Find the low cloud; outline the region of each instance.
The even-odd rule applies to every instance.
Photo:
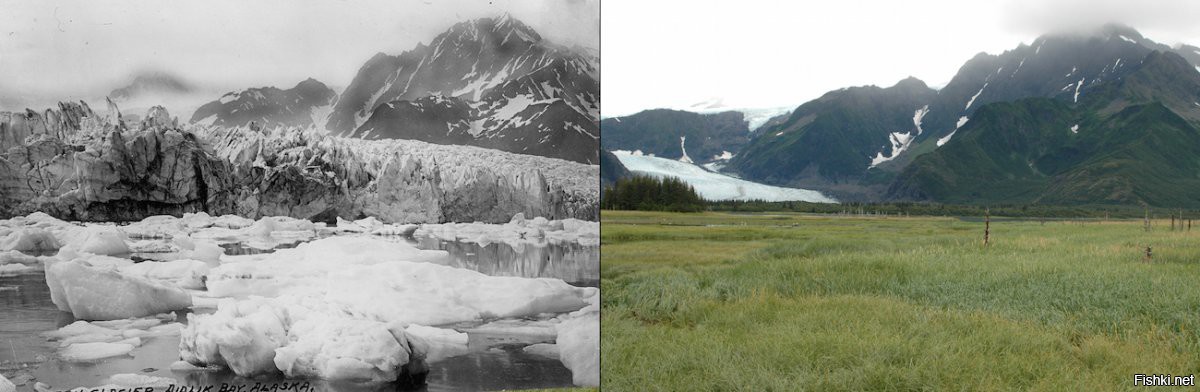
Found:
[[[105,93],[127,81],[137,72],[148,69],[168,71],[203,88],[230,90],[269,85],[288,87],[310,76],[332,85],[345,86],[368,58],[377,52],[396,54],[428,41],[456,22],[508,12],[539,30],[545,38],[567,45],[599,46],[599,0],[319,0],[305,1],[269,0],[250,1],[232,0],[165,2],[64,0],[35,2],[0,0],[0,73],[0,105],[22,102],[78,98]]]
[[[1084,31],[1111,22],[1121,23],[1137,29],[1149,38],[1172,45],[1179,42],[1198,44],[1196,37],[1200,36],[1200,24],[1196,21],[1200,13],[1200,2],[1189,0],[1149,0],[1137,1],[1111,0],[1062,0],[1058,1],[1016,0],[1007,4],[1004,9],[1004,26],[1014,32],[1039,34],[1047,32],[1074,31]]]

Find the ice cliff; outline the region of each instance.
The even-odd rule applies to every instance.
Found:
[[[84,103],[63,103],[44,112],[0,113],[0,216],[8,217],[42,211],[63,219],[97,221],[133,221],[154,215],[204,211],[214,215],[235,214],[252,218],[280,215],[331,222],[335,217],[374,216],[391,223],[480,221],[502,223],[518,213],[549,218],[598,219],[598,166],[466,146],[436,145],[412,140],[362,140],[341,138],[310,130],[280,129],[265,132],[257,129],[181,125],[161,107],[152,108],[140,124],[122,124],[117,106],[109,104],[109,115],[96,114]]]

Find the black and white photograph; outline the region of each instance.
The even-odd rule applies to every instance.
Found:
[[[600,378],[600,6],[598,0],[192,1],[4,1],[0,1],[0,391],[461,391],[599,387]]]

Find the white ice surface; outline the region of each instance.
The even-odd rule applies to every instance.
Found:
[[[515,247],[525,244],[538,244],[551,243],[555,244],[576,243],[587,246],[599,246],[600,222],[584,221],[571,218],[560,220],[550,220],[540,217],[525,219],[524,214],[518,213],[507,224],[465,223],[425,224],[414,230],[413,235],[438,238],[443,240],[476,243],[486,246],[491,243],[505,243]]]
[[[419,250],[409,245],[367,236],[343,236],[326,238],[263,255],[229,256],[207,276],[208,295],[239,298],[222,300],[212,315],[189,315],[189,326],[182,331],[181,356],[193,365],[223,365],[244,376],[280,371],[290,376],[365,381],[393,380],[410,357],[434,359],[459,353],[463,349],[455,333],[434,333],[414,327],[412,343],[404,327],[415,325],[439,325],[492,318],[508,318],[570,312],[584,307],[597,289],[572,287],[561,280],[487,276],[477,272],[430,263],[446,257],[446,252]]]
[[[557,335],[556,344],[558,348],[560,359],[566,367],[572,371],[574,384],[582,386],[598,386],[600,377],[600,324],[599,320],[600,306],[600,294],[597,290],[594,296],[588,298],[589,306],[565,316],[563,321],[557,326]]]
[[[144,316],[191,307],[191,296],[177,286],[120,271],[116,266],[93,266],[87,258],[77,258],[69,261],[48,261],[46,267],[46,280],[51,292],[51,299],[60,310],[71,312],[77,319],[90,320],[110,320]],[[97,260],[105,260],[101,255]]]
[[[827,203],[833,203],[837,201],[816,191],[801,189],[777,187],[747,181],[711,172],[697,166],[673,160],[614,151],[621,163],[630,170],[640,172],[658,177],[670,176],[679,178],[693,186],[702,197],[709,200],[751,200],[758,199],[770,201],[785,201],[794,200]]]

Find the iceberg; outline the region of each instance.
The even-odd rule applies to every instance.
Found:
[[[422,224],[412,235],[432,237],[447,241],[456,241],[476,243],[486,245],[490,243],[504,243],[517,247],[523,244],[566,243],[576,243],[587,246],[599,246],[600,223],[569,218],[561,220],[551,220],[541,217],[527,219],[519,212],[506,224],[491,224],[479,222],[467,223]]]
[[[102,255],[115,255],[131,253],[130,249],[127,244],[128,238],[124,232],[113,226],[87,226],[82,236],[68,243],[68,245],[80,252]]]
[[[566,316],[564,320],[557,326],[557,335],[556,344],[558,348],[560,359],[566,367],[572,371],[573,381],[576,385],[585,386],[599,386],[600,380],[600,319],[599,294],[597,290],[594,295],[588,298],[589,306]]]
[[[59,355],[63,360],[70,362],[91,362],[111,357],[127,355],[136,347],[133,344],[123,343],[89,342],[91,343],[78,343],[72,344],[64,349],[60,350]]]
[[[76,319],[91,320],[111,320],[146,316],[186,308],[192,305],[191,295],[178,287],[142,277],[120,272],[115,266],[96,266],[81,258],[68,261],[52,261],[47,263],[45,274],[53,302],[60,310],[71,312]]]
[[[364,318],[356,318],[342,312],[319,308],[319,303],[303,303],[257,297],[238,301],[228,299],[221,302],[216,313],[209,315],[189,314],[189,325],[183,329],[180,344],[181,358],[190,364],[201,367],[214,365],[227,366],[238,375],[246,377],[280,372],[289,377],[302,377],[361,382],[391,382],[406,374],[412,376],[424,371],[424,352],[418,351],[411,346],[404,330],[398,326]]]
[[[33,228],[28,229],[20,229],[8,231],[7,234],[0,228],[0,250],[9,251],[45,251],[56,250],[61,246],[57,239],[49,232],[41,229]]]

